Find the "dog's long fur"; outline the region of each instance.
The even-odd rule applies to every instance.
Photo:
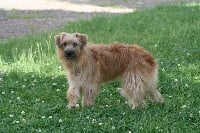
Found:
[[[85,106],[94,105],[95,98],[99,91],[99,85],[106,82],[113,80],[117,78],[121,79],[122,86],[121,93],[123,96],[127,98],[132,108],[134,108],[139,105],[144,106],[145,102],[145,95],[149,96],[152,102],[159,103],[163,103],[163,98],[161,94],[156,90],[157,86],[158,66],[152,55],[141,47],[137,45],[127,45],[118,43],[107,45],[95,44],[97,45],[87,45],[87,35],[78,33],[68,34],[70,33],[62,33],[55,36],[55,38],[57,49],[57,55],[58,59],[62,64],[67,73],[69,88],[67,92],[67,96],[69,104],[68,107],[70,108],[75,107],[82,95],[82,105]],[[73,57],[71,53],[69,59],[67,56],[66,51],[73,51]]]

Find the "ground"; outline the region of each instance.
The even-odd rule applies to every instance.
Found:
[[[116,14],[123,13],[132,12],[136,10],[140,10],[149,8],[164,4],[174,3],[181,2],[195,2],[195,0],[34,0],[18,0],[17,2],[14,0],[8,0],[5,2],[4,0],[0,0],[0,40],[3,40],[23,36],[27,34],[33,34],[50,30],[60,28],[65,24],[70,21],[75,21],[81,19],[89,19],[97,15],[102,14]]]
[[[81,132],[107,132],[112,133],[119,132],[128,133],[163,132],[192,133],[199,132],[200,122],[200,108],[199,104],[200,84],[200,62],[199,53],[200,49],[199,45],[200,25],[200,3],[189,3],[191,4],[164,6],[148,10],[127,14],[110,17],[97,17],[88,21],[68,22],[64,21],[65,25],[61,28],[56,30],[58,20],[43,31],[50,30],[50,32],[40,34],[36,33],[38,29],[31,23],[29,27],[34,34],[17,39],[5,41],[0,40],[0,124],[0,133],[25,132],[70,132]],[[101,43],[108,44],[112,42],[122,42],[128,44],[137,43],[152,53],[159,64],[159,77],[158,88],[165,98],[165,105],[153,105],[147,102],[147,108],[140,108],[133,110],[127,105],[126,101],[118,92],[121,86],[119,82],[113,82],[101,86],[100,94],[96,100],[95,105],[89,108],[84,108],[80,107],[75,110],[67,110],[66,90],[68,86],[66,82],[66,75],[56,58],[54,41],[51,35],[54,35],[63,31],[73,32],[78,31],[88,34],[90,42]],[[19,20],[24,20],[32,22],[36,18],[40,20],[49,18],[50,21],[63,14],[54,15],[38,10],[32,12],[16,11],[3,13],[9,17],[4,20],[16,20],[16,23],[11,23],[9,28],[12,30],[21,27],[17,25]],[[4,3],[0,1],[0,5],[4,4],[10,4],[10,6],[4,5],[4,9],[8,8],[15,9],[19,3],[11,4],[10,0],[3,0],[8,3]],[[62,11],[78,10],[72,3],[68,8]],[[86,14],[94,8],[94,6],[87,6]],[[27,2],[23,8],[28,8],[31,4]],[[105,4],[116,9],[118,7],[111,4]],[[51,3],[51,8],[61,8],[57,4],[53,7]],[[45,23],[34,25],[44,27]],[[33,3],[32,7],[33,11],[37,3]],[[127,7],[125,11],[128,12],[131,8]],[[99,12],[105,8],[97,8]],[[37,8],[42,8],[42,5],[38,5]],[[32,0],[35,2],[42,0]],[[6,26],[2,24],[2,29]],[[114,10],[118,12],[123,10]],[[2,34],[8,34],[8,31]],[[22,34],[18,34],[20,38]],[[18,2],[23,0],[16,0]],[[0,20],[0,23],[4,21]]]

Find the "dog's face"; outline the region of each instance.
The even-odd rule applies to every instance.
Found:
[[[66,33],[62,33],[58,35],[57,35],[54,37],[57,48],[58,48],[63,52],[63,56],[67,59],[69,60],[76,59],[78,57],[79,57],[81,50],[86,46],[87,42],[87,35],[78,33],[72,33],[74,34]]]

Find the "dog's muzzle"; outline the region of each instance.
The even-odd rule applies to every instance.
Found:
[[[75,51],[70,50],[66,50],[65,52],[64,50],[64,54],[67,59],[71,59],[76,58],[76,54]]]

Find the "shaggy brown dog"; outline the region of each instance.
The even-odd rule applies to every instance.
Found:
[[[67,92],[67,96],[69,104],[68,107],[71,108],[75,107],[82,95],[82,105],[85,106],[93,105],[95,98],[99,91],[99,85],[106,82],[119,78],[121,79],[122,86],[121,93],[123,96],[127,98],[131,107],[134,108],[139,105],[144,106],[145,102],[145,96],[148,95],[152,102],[159,103],[163,103],[163,98],[161,94],[156,89],[157,85],[158,65],[149,52],[146,51],[141,47],[137,45],[124,45],[118,43],[109,45],[87,45],[87,35],[78,33],[68,34],[70,33],[62,33],[55,36],[55,40],[57,48],[57,53],[58,59],[62,64],[67,73],[69,88]]]

